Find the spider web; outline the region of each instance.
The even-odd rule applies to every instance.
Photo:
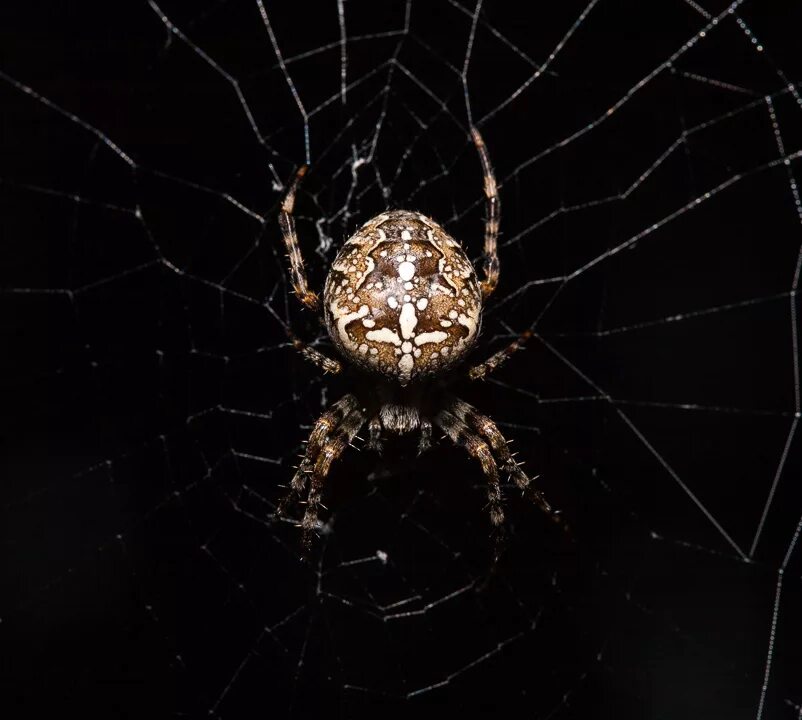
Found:
[[[5,578],[0,609],[6,701],[14,716],[49,707],[115,717],[234,717],[436,713],[448,709],[483,717],[525,706],[527,717],[802,717],[799,631],[800,574],[798,285],[802,255],[800,66],[789,29],[802,20],[789,6],[767,12],[754,2],[561,3],[523,11],[503,3],[337,1],[295,8],[279,2],[160,2],[115,5],[115,16],[87,8],[5,6],[3,207],[3,538]],[[418,209],[436,218],[479,259],[484,208],[479,164],[467,132],[471,121],[481,127],[496,168],[502,198],[501,287],[487,309],[478,360],[530,326],[538,336],[488,381],[460,393],[497,421],[553,504],[565,510],[574,541],[559,536],[537,511],[507,489],[512,532],[498,566],[493,566],[480,469],[445,441],[417,460],[402,443],[382,457],[350,450],[330,475],[321,541],[307,564],[299,555],[298,530],[273,514],[313,421],[349,384],[321,376],[287,347],[286,326],[326,349],[325,332],[292,300],[275,217],[285,181],[301,161],[313,166],[299,198],[298,226],[313,286],[319,288],[343,238],[386,206]]]

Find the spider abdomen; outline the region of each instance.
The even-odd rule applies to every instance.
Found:
[[[480,328],[482,295],[473,266],[458,243],[437,222],[419,213],[395,209],[369,220],[346,242],[333,263],[325,284],[324,307],[327,327],[332,340],[347,359],[365,369],[398,380],[403,386],[416,378],[436,374],[460,361],[474,344]]]

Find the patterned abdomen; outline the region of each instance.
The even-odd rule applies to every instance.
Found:
[[[434,221],[419,213],[397,210],[377,216],[361,227],[345,244],[335,259],[326,281],[324,299],[326,324],[333,341],[347,358],[364,369],[396,379],[403,385],[418,377],[435,374],[461,360],[476,340],[481,322],[481,293],[474,269],[461,247]]]

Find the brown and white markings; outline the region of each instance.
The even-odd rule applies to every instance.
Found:
[[[458,243],[436,222],[420,213],[396,210],[379,215],[367,222],[346,242],[333,263],[325,285],[324,308],[327,327],[336,346],[348,360],[366,370],[380,373],[405,385],[417,378],[434,375],[462,360],[477,338],[481,320],[481,292],[474,268]]]
[[[419,453],[430,447],[433,426],[479,461],[486,478],[491,522],[495,527],[504,524],[499,472],[508,474],[515,484],[558,523],[561,519],[512,458],[503,435],[491,420],[445,390],[443,381],[457,369],[477,340],[482,321],[482,304],[497,286],[500,267],[497,252],[500,209],[497,187],[487,150],[479,131],[472,127],[471,136],[482,162],[486,203],[483,278],[480,282],[463,248],[438,223],[421,213],[404,210],[387,211],[369,220],[342,246],[327,275],[322,304],[326,327],[343,361],[330,358],[291,335],[293,346],[325,372],[339,373],[347,364],[362,372],[368,386],[342,398],[318,419],[291,484],[291,490],[278,507],[282,514],[307,491],[306,509],[303,517],[304,543],[308,547],[316,529],[324,483],[333,462],[343,453],[365,423],[369,431],[368,447],[382,453],[385,435],[419,432]],[[307,168],[300,167],[282,203],[279,221],[290,262],[290,275],[295,294],[307,309],[320,311],[320,300],[308,285],[293,217],[296,192]],[[505,349],[460,374],[467,380],[484,379],[533,335],[529,329]]]

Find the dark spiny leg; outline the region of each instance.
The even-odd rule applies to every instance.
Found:
[[[484,271],[485,279],[481,282],[482,298],[487,299],[494,291],[498,282],[500,267],[497,251],[497,242],[500,220],[500,202],[495,177],[486,147],[482,137],[476,128],[472,126],[471,131],[472,138],[479,154],[484,176],[484,190],[486,197],[487,216],[485,222],[484,257]]]
[[[348,394],[335,403],[317,420],[308,440],[305,453],[291,481],[290,490],[280,502],[276,513],[283,516],[291,502],[298,498],[305,488],[308,475],[312,472],[316,460],[321,448],[326,440],[334,431],[345,417],[357,407],[358,403],[355,396]]]
[[[523,348],[525,344],[534,334],[531,330],[525,330],[518,338],[505,348],[497,352],[485,361],[468,369],[468,377],[472,380],[483,380],[493,372],[517,351]]]
[[[420,424],[420,434],[418,446],[418,455],[420,455],[427,451],[431,447],[432,429],[432,425],[430,420],[422,418]]]
[[[369,437],[367,445],[368,448],[378,453],[381,453],[383,449],[383,444],[381,436],[382,432],[382,426],[378,416],[374,416],[368,423],[368,427]]]
[[[455,444],[464,447],[472,457],[476,458],[480,463],[488,482],[487,493],[489,503],[491,523],[497,528],[504,523],[504,515],[498,473],[498,469],[490,449],[486,443],[458,417],[447,410],[443,410],[436,415],[435,422]]]
[[[493,421],[488,417],[481,414],[469,404],[459,399],[454,399],[450,408],[452,412],[466,423],[490,443],[491,448],[500,461],[502,470],[508,472],[516,485],[527,496],[546,514],[555,522],[567,529],[560,513],[552,507],[541,491],[534,487],[532,481],[515,461],[509,450],[508,442]]]
[[[314,454],[315,458],[322,448],[328,437],[333,434],[334,430],[339,430],[339,426],[343,419],[358,408],[358,402],[355,396],[351,394],[347,394],[333,405],[327,412],[323,414],[310,435],[307,447],[307,455]]]
[[[488,441],[495,455],[500,461],[502,470],[511,473],[516,473],[525,476],[518,466],[509,450],[508,443],[498,428],[489,417],[481,415],[474,407],[456,397],[450,404],[448,409],[473,429],[482,437]]]
[[[290,333],[289,332],[290,339],[294,348],[304,356],[308,360],[320,368],[326,373],[339,374],[342,370],[342,365],[339,361],[329,357],[312,347],[308,345]]]
[[[300,182],[309,168],[303,164],[298,170],[284,198],[279,215],[279,223],[290,262],[291,279],[295,294],[306,307],[312,310],[319,310],[319,301],[317,295],[309,289],[305,270],[296,232],[293,214],[296,193]]]
[[[356,408],[343,420],[339,427],[336,435],[327,439],[315,461],[311,475],[309,492],[307,502],[307,508],[302,521],[304,547],[308,550],[311,546],[315,528],[317,527],[322,487],[333,463],[349,445],[364,423],[365,418],[363,413]]]

